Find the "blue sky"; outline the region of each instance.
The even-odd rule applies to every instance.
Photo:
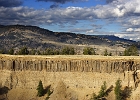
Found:
[[[58,5],[63,8],[70,7],[70,6],[81,7],[90,7],[98,5],[105,5],[106,4],[106,0],[90,0],[86,1],[86,0],[84,2],[84,0],[80,2],[79,1],[75,2],[77,1],[73,2],[68,2],[64,4],[60,4],[62,3],[58,4]],[[47,2],[42,1],[38,2],[35,0],[25,0],[23,4],[23,6],[34,7],[32,8],[39,9],[47,9],[45,8],[49,9],[51,5],[55,4],[55,2],[49,2],[51,1]]]
[[[32,25],[37,26],[48,29],[52,31],[59,32],[70,32],[82,34],[93,35],[113,35],[118,36],[122,38],[130,39],[138,41],[140,41],[140,4],[139,0],[0,0],[0,24],[5,25],[13,25],[17,24],[26,25]]]

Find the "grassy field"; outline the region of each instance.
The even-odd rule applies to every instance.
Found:
[[[99,60],[97,59],[102,60],[118,60],[116,59],[121,60],[121,59],[126,60],[140,60],[140,56],[108,56],[94,55],[14,55],[0,54],[0,58],[3,59],[1,58],[10,59],[14,59],[18,58],[21,59],[19,58],[23,59],[27,59],[25,60],[30,59],[30,60],[33,59],[82,59],[80,60],[84,59],[82,60],[91,59]]]

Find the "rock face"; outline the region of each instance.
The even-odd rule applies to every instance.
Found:
[[[12,57],[5,56],[7,57],[1,57],[0,60],[0,70],[7,70],[15,72],[16,71],[38,71],[55,72],[94,72],[107,73],[111,73],[113,72],[118,73],[122,73],[126,71],[132,71],[139,70],[140,68],[140,62],[135,59],[128,59],[122,58],[118,59],[112,58],[113,59],[107,58],[109,59],[96,58],[82,58],[82,56],[80,57],[75,58],[71,56],[72,57],[61,58],[59,59],[60,56],[53,58],[47,57],[47,56],[43,58],[36,57],[35,59],[35,56],[27,57],[29,56],[18,56]]]
[[[42,80],[44,87],[50,85],[50,83],[54,90],[55,88],[60,81],[64,83],[66,87],[78,94],[76,98],[80,100],[88,100],[87,94],[91,94],[94,92],[98,92],[100,88],[104,81],[106,81],[108,87],[112,85],[115,86],[115,83],[117,79],[123,80],[122,81],[122,86],[128,86],[133,88],[133,91],[131,99],[133,100],[140,99],[140,92],[138,92],[139,85],[140,79],[140,58],[138,57],[113,57],[91,56],[18,56],[0,55],[0,83],[1,87],[7,87],[12,90],[13,89],[36,89],[40,79],[41,80]],[[70,91],[69,94],[71,94]]]

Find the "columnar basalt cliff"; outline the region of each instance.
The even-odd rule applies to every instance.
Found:
[[[101,58],[98,58],[96,59],[97,56],[90,57],[88,58],[84,58],[84,56],[78,57],[78,55],[75,59],[75,56],[65,57],[62,56],[62,59],[60,56],[52,57],[53,58],[45,56],[41,57],[29,56],[5,56],[1,56],[0,61],[0,70],[20,71],[41,71],[45,70],[47,72],[95,72],[112,73],[110,72],[122,73],[125,71],[131,71],[140,70],[140,63],[139,59],[129,58],[127,59],[124,57],[116,59],[112,57],[106,57],[106,58],[101,56]]]
[[[132,93],[132,97],[131,98],[132,100],[136,100],[136,98],[140,99],[140,95],[139,97],[140,92],[138,92],[140,79],[139,70],[140,72],[140,58],[138,57],[114,57],[92,56],[16,56],[4,55],[0,55],[0,81],[1,87],[5,86],[12,90],[13,89],[36,89],[38,84],[39,80],[42,80],[44,86],[50,85],[51,84],[53,88],[54,89],[60,81],[63,81],[66,86],[70,88],[74,91],[77,91],[77,97],[81,100],[88,100],[87,94],[92,94],[93,91],[97,93],[100,88],[104,81],[108,82],[107,83],[108,87],[112,85],[115,86],[115,83],[117,79],[121,79],[122,81],[122,86],[128,86],[133,88],[134,93]],[[17,100],[19,99],[15,98],[13,98]]]

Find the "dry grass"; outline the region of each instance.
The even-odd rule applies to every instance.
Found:
[[[94,55],[14,55],[0,54],[0,58],[3,59],[24,59],[28,60],[37,59],[60,59],[58,60],[62,59],[66,59],[64,60],[69,59],[74,59],[72,60],[76,59],[79,60],[77,59],[86,60],[90,59],[101,60],[140,60],[140,56],[108,56]]]

